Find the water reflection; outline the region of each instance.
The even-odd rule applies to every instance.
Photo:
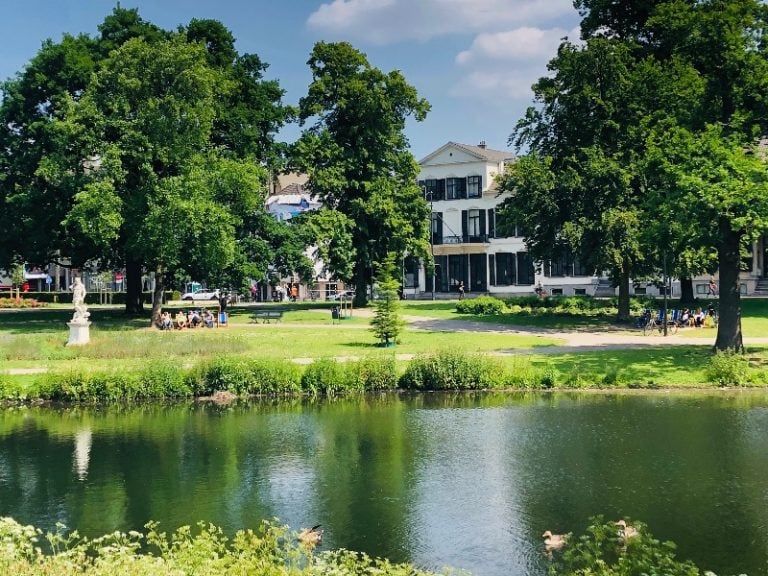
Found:
[[[763,447],[768,427],[768,402],[763,395],[553,395],[429,394],[413,396],[387,395],[331,401],[295,401],[222,407],[194,404],[54,410],[39,408],[0,412],[0,513],[51,530],[58,521],[92,536],[118,529],[140,529],[150,519],[159,520],[164,530],[205,519],[231,530],[256,526],[262,519],[276,517],[296,528],[322,523],[325,529],[324,546],[355,549],[436,569],[448,564],[485,575],[546,573],[540,533],[581,531],[591,515],[637,518],[647,522],[657,538],[676,540],[681,555],[719,573],[767,574],[768,451]]]

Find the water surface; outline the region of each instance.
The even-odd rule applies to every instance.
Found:
[[[331,401],[288,401],[218,406],[197,403],[119,408],[14,409],[0,412],[0,513],[51,530],[58,521],[91,537],[115,530],[139,529],[152,518],[166,530],[203,520],[223,526],[227,531],[256,526],[262,519],[276,517],[295,528],[321,523],[325,529],[324,548],[344,547],[433,569],[448,565],[486,576],[546,574],[540,535],[546,528],[556,532],[581,532],[592,515],[643,519],[658,538],[677,541],[680,556],[720,574],[768,575],[768,396],[751,394],[545,395],[431,394],[401,397],[392,394]]]

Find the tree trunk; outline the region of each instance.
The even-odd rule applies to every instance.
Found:
[[[162,265],[158,265],[155,270],[155,284],[153,294],[151,325],[160,328],[161,326],[161,322],[160,318],[162,306],[162,301],[164,289],[164,277],[163,273],[164,271]]]
[[[680,280],[681,290],[681,294],[680,298],[681,302],[686,303],[694,303],[693,283],[692,278],[688,277],[681,277]]]
[[[125,310],[126,314],[141,314],[143,310],[142,277],[142,266],[140,262],[129,260],[126,264],[126,299]]]
[[[366,262],[361,259],[355,264],[355,283],[356,281],[354,304],[357,307],[365,307],[368,301],[367,296],[367,288],[369,275],[368,274],[368,267]]]
[[[723,351],[729,350],[740,352],[744,351],[741,327],[740,306],[740,285],[739,281],[740,261],[740,248],[741,232],[736,232],[732,230],[730,223],[726,218],[721,218],[719,224],[719,237],[718,254],[720,279],[719,302],[719,318],[715,349]]]
[[[630,322],[630,296],[629,292],[630,286],[630,274],[628,269],[626,266],[619,271],[618,280],[618,286],[619,290],[618,299],[618,322]]]

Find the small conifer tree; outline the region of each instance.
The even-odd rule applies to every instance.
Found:
[[[388,346],[398,342],[398,337],[404,325],[399,313],[400,306],[399,297],[399,283],[396,276],[395,253],[389,253],[386,259],[378,268],[375,280],[378,287],[378,294],[375,304],[376,308],[372,322],[372,330],[379,340],[382,346]]]

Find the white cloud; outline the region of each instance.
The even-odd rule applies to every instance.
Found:
[[[565,36],[573,43],[579,43],[579,28],[568,31],[561,28],[544,29],[533,27],[522,27],[513,30],[493,33],[482,33],[476,37],[469,49],[458,53],[455,60],[465,72],[460,82],[454,85],[451,91],[453,96],[490,102],[508,103],[510,99],[531,103],[533,95],[531,87],[539,78],[547,74],[547,63],[556,55],[558,47]]]
[[[341,0],[333,0],[323,4],[309,16],[307,23],[310,28],[326,35],[337,36],[380,44],[385,44],[408,40],[425,40],[442,35],[504,29],[517,25],[550,22],[574,14],[572,0]]]
[[[563,37],[569,33],[560,27],[547,30],[534,27],[523,27],[510,31],[491,33],[482,33],[475,38],[470,49],[460,52],[455,59],[458,64],[467,64],[477,61],[483,61],[488,59],[514,61],[529,61],[533,58],[537,61],[546,61],[554,55]]]

